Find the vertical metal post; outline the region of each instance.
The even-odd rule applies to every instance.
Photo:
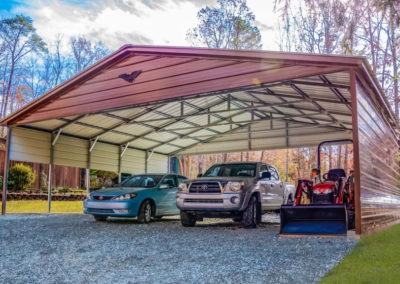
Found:
[[[360,165],[360,159],[359,138],[358,115],[357,87],[356,77],[356,73],[355,69],[350,69],[350,88],[351,98],[352,120],[353,145],[354,173],[354,192],[355,214],[355,230],[356,234],[362,234],[361,211],[361,188]]]
[[[6,149],[5,156],[4,173],[3,183],[2,196],[2,209],[1,214],[4,215],[6,214],[6,208],[7,194],[8,184],[7,186],[8,180],[9,158],[10,154],[10,145],[12,128],[10,127],[9,126],[6,141]]]
[[[90,194],[90,177],[91,159],[91,153],[92,143],[94,143],[90,140],[88,140],[88,160],[86,172],[86,185],[87,195],[89,198]]]
[[[50,158],[49,171],[48,190],[48,213],[51,213],[51,208],[52,192],[53,174],[53,170],[54,152],[54,147],[55,143],[54,142],[56,137],[54,133],[53,132],[51,137],[52,141],[50,151]]]
[[[120,148],[119,157],[119,163],[118,178],[118,183],[121,183],[122,179],[122,159],[123,151],[123,147],[121,144]]]
[[[273,122],[272,117],[273,119],[273,115],[274,114],[270,113],[270,119],[271,117],[270,124],[270,129],[273,129]]]
[[[148,169],[148,157],[149,155],[147,150],[144,152],[146,153],[145,158],[145,173],[147,173]]]
[[[287,183],[288,179],[288,174],[289,158],[289,134],[288,123],[284,124],[286,125],[286,146],[287,150],[286,157],[286,173],[285,180]]]
[[[168,156],[168,167],[167,165],[168,169],[168,175],[170,172],[170,167],[171,161],[171,157]]]

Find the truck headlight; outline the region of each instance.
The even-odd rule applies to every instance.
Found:
[[[184,192],[188,192],[188,190],[189,192],[188,187],[186,183],[181,183],[180,185],[179,183],[178,190],[179,191]]]
[[[225,185],[224,190],[225,191],[232,191],[237,192],[243,189],[244,185],[244,182],[229,182]]]
[[[118,196],[112,199],[115,200],[129,200],[136,197],[138,195],[134,193],[132,194],[126,194]]]
[[[329,194],[333,192],[332,189],[328,189],[324,190],[323,194]]]

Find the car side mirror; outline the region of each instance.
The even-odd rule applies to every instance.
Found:
[[[199,178],[203,176],[202,172],[201,174],[200,172],[197,176],[197,178]]]
[[[160,186],[159,189],[167,189],[170,187],[166,184],[164,184]]]
[[[261,179],[271,179],[271,173],[269,172],[262,172]]]

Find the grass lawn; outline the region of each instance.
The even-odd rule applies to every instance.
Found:
[[[19,201],[7,201],[6,213],[48,213],[47,206],[47,201],[37,200],[23,200]],[[51,206],[51,213],[83,213],[83,201],[52,201]]]
[[[326,276],[320,283],[324,284],[331,283],[400,283],[400,225],[396,225],[380,233],[367,237],[362,238],[353,250],[332,270]]]

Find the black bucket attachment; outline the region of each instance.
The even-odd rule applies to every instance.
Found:
[[[331,205],[311,204],[309,205],[300,205],[296,206],[290,205],[282,205],[280,212],[281,223],[280,232],[281,235],[347,235],[347,213],[345,205]]]

